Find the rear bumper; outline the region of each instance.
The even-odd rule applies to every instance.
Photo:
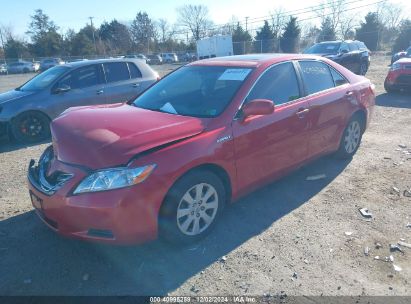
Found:
[[[34,166],[34,160],[30,163],[28,175],[28,187],[33,206],[41,220],[54,231],[64,236],[83,240],[114,244],[134,244],[146,242],[157,238],[157,232],[158,210],[161,203],[161,191],[152,183],[144,183],[130,187],[110,191],[72,195],[72,190],[87,174],[81,169],[54,160],[53,170],[72,174],[72,178],[59,188],[54,191],[44,191],[39,181],[38,167]]]

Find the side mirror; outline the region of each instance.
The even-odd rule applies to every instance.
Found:
[[[255,115],[268,115],[274,112],[274,102],[270,100],[266,99],[254,99],[244,105],[242,109],[243,119],[250,116]]]
[[[343,49],[339,52],[342,54],[345,54],[349,52],[347,49]]]
[[[71,90],[71,87],[67,85],[64,84],[54,89],[54,93],[57,94],[63,93],[67,92]]]

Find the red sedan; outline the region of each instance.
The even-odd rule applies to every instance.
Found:
[[[305,55],[284,55],[268,54],[216,58],[194,62],[174,71],[130,103],[70,108],[51,123],[53,143],[44,153],[37,164],[32,160],[28,171],[29,188],[32,201],[38,215],[49,227],[63,235],[80,239],[122,244],[138,243],[155,239],[159,235],[169,240],[186,243],[196,241],[209,233],[221,215],[225,205],[320,156],[334,152],[341,157],[350,157],[356,152],[369,121],[375,101],[374,88],[370,81],[325,58]]]
[[[411,90],[411,58],[402,58],[391,65],[391,67],[385,80],[384,85],[385,89],[388,93],[403,89],[406,90]]]

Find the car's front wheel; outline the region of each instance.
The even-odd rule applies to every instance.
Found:
[[[11,124],[11,131],[15,139],[22,143],[35,143],[40,142],[50,137],[50,121],[48,117],[44,114],[40,112],[30,111],[21,114],[14,118]]]
[[[384,88],[387,93],[391,93],[395,92],[394,88],[390,85],[386,82],[388,81],[384,81]]]
[[[368,70],[368,66],[367,62],[363,61],[364,62],[361,62],[359,70],[359,74],[361,75],[365,75],[366,74]]]
[[[344,131],[343,135],[341,139],[339,148],[337,152],[337,156],[344,159],[351,158],[355,154],[359,147],[361,142],[363,131],[364,133],[364,123],[360,115],[357,114],[352,117],[348,123]]]
[[[210,171],[205,171],[204,170],[191,172],[181,178],[170,190],[160,211],[159,226],[161,236],[174,243],[192,243],[197,241],[206,236],[212,230],[220,216],[225,206],[226,194],[225,188],[220,178]]]

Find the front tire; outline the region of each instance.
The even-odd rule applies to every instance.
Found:
[[[50,136],[50,121],[48,117],[44,114],[40,112],[29,111],[21,114],[14,118],[11,124],[11,131],[15,139],[20,142],[26,144],[37,143],[49,138]]]
[[[340,141],[340,145],[337,151],[336,156],[342,159],[348,159],[352,157],[356,152],[359,148],[364,130],[364,123],[360,115],[354,115],[350,120],[347,125]]]
[[[394,93],[395,91],[393,87],[389,85],[385,80],[384,82],[384,88],[387,93]]]
[[[367,73],[368,69],[368,65],[367,62],[363,61],[364,62],[361,62],[359,70],[359,75],[363,75],[363,76]]]
[[[170,190],[160,210],[159,227],[161,237],[173,243],[182,244],[187,244],[196,242],[205,237],[214,227],[221,215],[225,205],[226,197],[226,193],[225,188],[220,178],[210,171],[205,171],[204,170],[191,172],[181,178]]]

